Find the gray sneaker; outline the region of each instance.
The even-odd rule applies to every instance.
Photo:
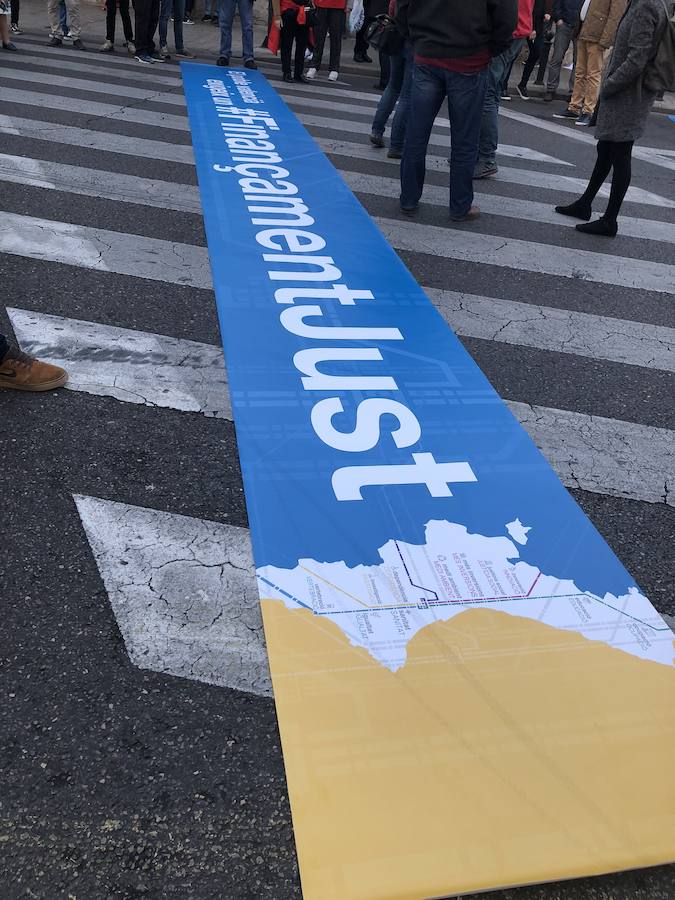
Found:
[[[498,168],[495,162],[485,162],[479,160],[474,170],[473,179],[481,179],[493,176],[498,173]]]
[[[187,59],[195,59],[195,54],[184,48],[180,49],[176,49],[175,53],[176,57]]]

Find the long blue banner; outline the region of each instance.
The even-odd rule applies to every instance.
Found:
[[[643,678],[650,717],[661,714],[663,684],[673,691],[673,635],[594,528],[316,144],[260,72],[183,64],[182,70],[188,106],[296,832],[305,896],[318,899],[423,897],[663,861],[668,854],[646,825],[620,840],[606,821],[607,808],[591,813],[582,769],[603,753],[595,735],[580,738],[587,755],[574,755],[563,780],[544,765],[535,732],[545,701],[532,682],[566,692],[571,666],[590,690],[592,713],[578,696],[579,724],[606,714],[617,683]],[[549,844],[531,861],[482,820],[482,858],[472,858],[476,836],[447,823],[450,807],[466,817],[488,785],[533,846],[538,828],[548,828]],[[483,750],[469,752],[471,728],[477,743],[524,741],[517,765],[500,789]],[[566,778],[572,785],[558,823],[536,818],[527,784],[557,800]],[[578,817],[575,827],[608,837],[596,854],[578,851],[569,839],[567,814]],[[531,698],[524,721],[510,707],[514,696]],[[638,759],[655,751],[636,725]],[[429,837],[429,826],[439,819],[445,838]],[[495,678],[511,688],[500,700]],[[471,719],[487,701],[486,720]],[[457,853],[444,852],[451,831]],[[463,798],[464,778],[476,792]],[[511,790],[522,774],[521,794]]]

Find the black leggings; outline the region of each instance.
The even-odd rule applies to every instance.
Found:
[[[11,0],[11,25],[19,25],[20,0]]]
[[[587,188],[581,199],[591,204],[613,168],[613,173],[609,200],[604,219],[611,222],[616,222],[622,204],[631,181],[631,162],[633,141],[619,142],[600,140],[597,146],[597,160]]]
[[[114,43],[115,37],[116,13],[116,8],[117,4],[116,0],[107,0],[106,5],[106,39]],[[124,32],[126,42],[133,42],[133,32],[129,9],[129,0],[119,0],[119,10]]]

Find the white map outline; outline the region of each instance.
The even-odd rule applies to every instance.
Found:
[[[549,576],[520,559],[516,543],[504,536],[488,537],[468,532],[465,526],[445,521],[431,520],[425,527],[425,544],[415,545],[392,539],[379,549],[380,565],[348,567],[344,562],[321,563],[303,558],[293,570],[266,566],[256,570],[261,598],[281,601],[290,609],[307,609],[336,623],[354,646],[365,648],[376,661],[394,672],[406,663],[408,642],[423,628],[437,621],[447,621],[470,608],[497,608],[512,615],[532,619],[565,631],[575,631],[589,640],[602,641],[616,649],[660,664],[674,665],[674,634],[648,600],[635,587],[618,597],[608,592],[603,597],[579,589],[572,580]],[[505,527],[520,543],[525,543],[530,529],[516,519]]]

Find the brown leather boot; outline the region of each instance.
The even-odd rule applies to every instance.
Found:
[[[62,386],[68,381],[68,374],[64,369],[41,361],[27,354],[15,347],[11,347],[0,362],[0,389],[11,389],[35,392],[52,390]]]

